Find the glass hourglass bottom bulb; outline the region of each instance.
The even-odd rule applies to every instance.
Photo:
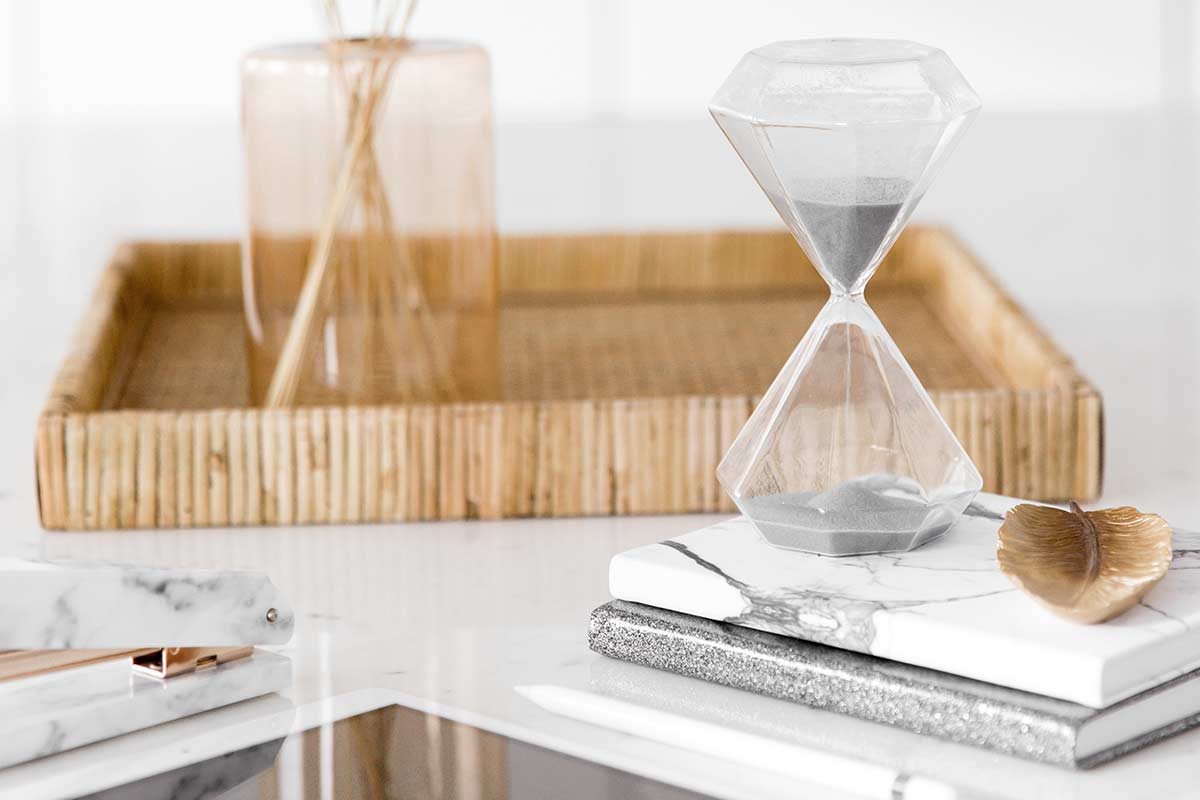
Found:
[[[768,541],[781,547],[831,555],[841,555],[908,550],[945,533],[981,488],[981,477],[862,295],[835,294],[827,303],[719,465],[717,477],[738,506]]]

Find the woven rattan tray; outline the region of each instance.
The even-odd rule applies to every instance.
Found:
[[[771,232],[692,233],[506,237],[500,241],[500,397],[494,402],[263,411],[247,407],[238,245],[231,243],[139,243],[122,247],[101,282],[38,423],[37,465],[41,519],[50,530],[620,514],[731,510],[713,475],[720,457],[828,294],[788,234]],[[1093,499],[1099,492],[1102,463],[1101,398],[1068,359],[949,234],[917,225],[903,235],[871,284],[870,301],[978,466],[988,490],[1035,499]]]

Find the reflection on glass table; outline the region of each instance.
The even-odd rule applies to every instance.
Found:
[[[388,800],[403,798],[438,798],[442,800],[535,800],[541,798],[637,798],[641,800],[688,800],[704,796],[527,743],[429,713],[395,704],[225,754],[87,796],[115,800],[167,797],[195,800],[300,800],[335,797],[341,800]]]

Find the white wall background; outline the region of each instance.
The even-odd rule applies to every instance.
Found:
[[[1045,258],[1116,247],[1101,238],[1133,210],[1157,220],[1161,210],[1128,198],[1186,196],[1172,205],[1176,226],[1189,227],[1185,213],[1200,181],[1196,175],[1177,177],[1180,160],[1193,172],[1199,161],[1189,128],[1161,129],[1171,114],[1193,114],[1200,96],[1200,15],[1196,0],[1008,0],[1004,3],[916,0],[423,0],[414,17],[413,34],[478,40],[492,53],[498,126],[499,223],[506,230],[778,224],[777,219],[705,113],[708,99],[744,51],[775,39],[832,35],[908,37],[947,49],[984,99],[986,112],[917,213],[948,221],[995,259],[1017,258],[1032,236],[1045,235]],[[317,0],[0,0],[0,246],[48,274],[49,291],[77,306],[116,239],[132,237],[232,237],[242,229],[238,111],[238,58],[258,45],[323,36]],[[998,215],[1023,219],[1031,234],[1016,238],[994,223]],[[1026,191],[1035,191],[1039,210],[1023,207]],[[1097,169],[1113,173],[1097,193]],[[1085,194],[1081,208],[1068,215],[1074,195]],[[1064,286],[1084,269],[1061,271]]]
[[[1002,3],[968,3],[957,0],[856,0],[851,2],[780,0],[424,0],[415,12],[413,33],[475,39],[494,54],[497,106],[503,119],[562,118],[596,114],[702,115],[708,97],[743,51],[771,40],[829,35],[855,35],[915,38],[947,49],[993,110],[1144,107],[1158,103],[1171,79],[1164,60],[1171,37],[1197,38],[1196,16],[1185,11],[1190,0],[1012,0]],[[316,2],[301,0],[104,0],[6,0],[0,12],[0,112],[28,116],[48,115],[127,120],[131,117],[198,116],[229,119],[237,113],[237,57],[255,45],[321,35]]]

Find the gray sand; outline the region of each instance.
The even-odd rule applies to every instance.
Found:
[[[883,178],[863,177],[818,183],[799,191],[791,200],[791,204],[813,244],[817,256],[838,290],[849,291],[867,268],[896,219],[913,186],[904,178]]]
[[[873,475],[850,480],[823,492],[791,492],[760,496],[740,501],[741,510],[752,519],[765,538],[777,546],[833,555],[842,555],[905,550],[936,537],[950,527],[957,515],[950,502],[932,504],[925,501],[912,481],[892,475]]]
[[[902,203],[838,205],[797,200],[794,204],[800,218],[805,224],[821,262],[838,289],[850,291],[870,262],[900,211]]]

